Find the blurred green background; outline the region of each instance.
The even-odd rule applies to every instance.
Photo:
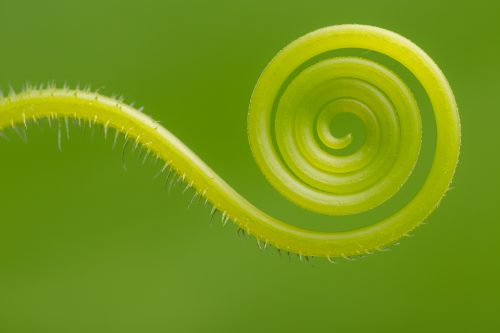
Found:
[[[28,131],[28,145],[12,134],[9,141],[0,141],[0,332],[409,332],[492,332],[500,329],[499,211],[498,204],[500,159],[498,149],[500,50],[500,1],[336,1],[332,0],[214,1],[169,0],[115,1],[12,1],[0,1],[0,85],[7,90],[9,82],[17,90],[28,81],[87,84],[107,95],[119,94],[136,103],[175,134],[243,195],[267,212],[300,225],[304,218],[322,224],[326,218],[303,213],[277,194],[263,178],[251,156],[246,137],[246,112],[253,86],[266,63],[291,40],[320,27],[344,23],[363,23],[384,27],[408,37],[427,51],[442,68],[457,96],[463,127],[462,157],[452,189],[436,212],[414,234],[389,251],[351,262],[343,260],[334,265],[320,259],[309,264],[280,257],[273,250],[260,251],[254,240],[238,237],[234,225],[222,227],[218,221],[210,224],[208,209],[197,203],[188,208],[191,196],[175,189],[169,194],[161,178],[153,178],[159,167],[150,161],[143,166],[137,154],[127,156],[128,171],[123,171],[120,148],[113,150],[100,133],[72,129],[70,142],[64,141],[62,152],[57,151],[57,131],[46,126]]]

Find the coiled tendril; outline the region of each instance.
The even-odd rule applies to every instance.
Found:
[[[332,57],[315,62],[295,75],[296,70],[318,55],[341,49],[366,49],[386,55],[405,66],[422,84],[433,107],[437,132],[434,161],[426,180],[414,198],[395,214],[370,225],[342,232],[323,232],[304,229],[281,222],[258,209],[237,193],[171,133],[132,107],[94,93],[77,91],[52,89],[29,91],[23,94],[8,97],[0,101],[0,129],[43,117],[65,119],[71,118],[82,119],[103,125],[106,131],[111,127],[142,144],[164,161],[201,195],[213,204],[214,209],[222,212],[224,220],[233,220],[241,228],[266,244],[304,256],[319,256],[328,257],[360,255],[383,247],[395,241],[416,227],[434,210],[450,185],[458,159],[460,143],[460,122],[453,94],[444,76],[434,62],[412,42],[394,33],[378,28],[359,25],[342,25],[321,29],[299,38],[276,55],[263,72],[258,81],[251,99],[248,120],[249,141],[256,161],[273,186],[289,199],[304,208],[327,215],[344,215],[360,213],[380,205],[399,190],[411,173],[418,159],[422,130],[418,105],[408,87],[393,72],[371,60],[346,56]],[[365,129],[366,137],[361,147],[351,154],[341,155],[331,153],[352,145],[353,136],[334,137],[329,127],[341,113],[351,113],[360,119]]]

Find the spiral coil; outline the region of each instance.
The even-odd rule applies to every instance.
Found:
[[[322,29],[303,36],[278,53],[265,69],[258,81],[251,99],[248,121],[248,133],[253,154],[260,168],[274,187],[287,198],[303,208],[329,215],[346,215],[360,213],[378,206],[398,192],[411,173],[418,159],[421,144],[422,128],[419,108],[411,91],[395,73],[371,60],[356,57],[340,56],[320,60],[303,69],[286,85],[287,81],[299,67],[316,57],[342,49],[364,49],[385,55],[405,66],[421,83],[432,103],[437,129],[437,136],[434,163],[425,183],[414,199],[394,215],[369,227],[347,232],[342,236],[386,232],[391,235],[406,233],[420,223],[435,207],[448,189],[458,160],[460,143],[460,123],[454,96],[445,78],[435,63],[417,46],[405,38],[384,29],[359,25],[342,25]],[[365,141],[357,151],[345,156],[337,156],[330,152],[348,147],[352,142],[351,134],[339,138],[332,135],[330,127],[339,113],[351,113],[360,119],[366,131]],[[362,248],[367,247],[361,239],[352,238]]]

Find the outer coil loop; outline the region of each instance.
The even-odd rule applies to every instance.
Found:
[[[418,106],[410,90],[398,76],[383,66],[367,59],[352,57],[333,57],[316,62],[295,74],[298,69],[317,57],[342,49],[364,49],[381,53],[404,65],[420,82],[426,91],[433,106],[438,130],[434,164],[426,182],[417,197],[397,214],[405,215],[415,204],[430,212],[434,208],[447,189],[457,162],[460,142],[459,120],[455,100],[446,80],[439,69],[423,51],[405,38],[383,29],[357,25],[343,25],[321,29],[306,35],[293,42],[275,56],[263,72],[257,83],[251,100],[248,119],[248,131],[251,148],[259,166],[272,185],[287,198],[300,206],[313,211],[329,215],[344,215],[360,213],[376,207],[393,196],[399,190],[411,173],[418,159],[421,142],[422,129]],[[362,146],[352,154],[337,156],[335,150],[344,149],[352,143],[352,136],[335,137],[329,129],[340,113],[350,113],[358,117],[365,129],[366,137]],[[446,170],[446,179],[439,179],[440,187],[430,186]]]

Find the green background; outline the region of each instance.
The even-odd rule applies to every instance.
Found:
[[[271,249],[260,251],[254,240],[238,237],[234,225],[222,227],[218,220],[210,225],[208,209],[197,203],[188,208],[191,196],[176,188],[169,194],[160,178],[153,178],[159,167],[150,161],[143,165],[137,154],[126,155],[127,171],[122,168],[120,149],[113,149],[100,133],[72,129],[70,142],[64,140],[62,152],[57,150],[57,131],[46,126],[29,128],[27,144],[9,132],[10,141],[0,141],[0,332],[440,332],[492,332],[500,329],[499,209],[500,167],[498,128],[500,80],[499,1],[465,1],[311,1],[228,1],[153,0],[130,1],[16,1],[0,0],[0,85],[7,90],[9,81],[17,91],[26,81],[89,84],[106,95],[119,94],[139,105],[181,139],[226,180],[258,207],[291,223],[323,223],[329,219],[302,212],[277,194],[263,178],[251,156],[246,137],[246,112],[253,86],[266,63],[290,41],[316,28],[343,23],[363,23],[387,28],[410,38],[428,52],[444,71],[455,93],[460,110],[463,129],[462,153],[453,188],[428,223],[389,251],[351,262],[343,260],[334,265],[320,259],[307,263],[280,257]]]

